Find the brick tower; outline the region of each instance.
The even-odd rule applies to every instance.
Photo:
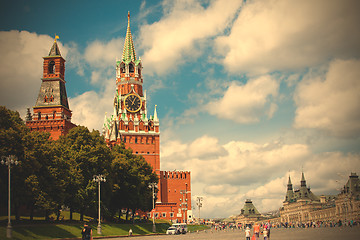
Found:
[[[29,107],[26,118],[26,124],[30,129],[32,131],[41,131],[50,132],[52,140],[57,140],[60,136],[64,135],[72,128],[77,126],[71,122],[71,118],[72,114],[68,102],[65,85],[65,60],[61,55],[56,40],[58,37],[56,36],[48,56],[44,57],[43,68],[43,76],[41,85],[36,104],[33,108],[33,115],[31,115]]]
[[[141,59],[137,59],[130,28],[130,15],[128,12],[128,22],[122,58],[116,61],[116,89],[113,104],[113,113],[110,117],[105,116],[103,131],[108,146],[124,143],[126,148],[131,148],[134,154],[142,155],[147,162],[152,166],[153,170],[159,177],[157,201],[155,209],[153,212],[157,218],[172,220],[182,222],[191,218],[191,199],[190,190],[191,186],[190,177],[190,172],[172,171],[174,172],[160,171],[160,125],[155,104],[153,116],[148,117],[146,92],[143,88],[142,64]]]

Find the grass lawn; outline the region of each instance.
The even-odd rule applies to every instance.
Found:
[[[48,239],[71,238],[80,238],[83,225],[79,223],[75,223],[47,224],[42,224],[20,225],[13,225],[12,238],[13,239],[25,240],[26,239],[32,240],[37,239]],[[133,235],[137,235],[152,234],[152,223],[136,224],[118,224],[112,223],[108,224],[104,223],[102,226],[102,236],[114,236],[127,235],[130,228],[132,229]],[[157,233],[165,233],[167,228],[169,227],[169,224],[163,223],[157,223],[156,226]],[[0,229],[0,239],[6,239],[6,226],[1,224]],[[99,236],[97,233],[97,224],[90,224],[93,230],[93,237]]]

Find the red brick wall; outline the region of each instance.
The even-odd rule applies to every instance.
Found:
[[[159,191],[160,196],[157,198],[163,203],[175,203],[176,205],[175,209],[172,209],[177,217],[177,213],[183,214],[182,208],[180,204],[187,203],[187,209],[191,211],[191,177],[189,171],[160,171],[160,177],[159,175],[160,180]],[[180,192],[184,191],[187,193],[183,194]],[[156,212],[158,209],[156,206]],[[179,218],[183,219],[183,216]],[[187,216],[186,217],[187,220]]]

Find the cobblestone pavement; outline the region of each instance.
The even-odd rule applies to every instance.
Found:
[[[287,229],[283,228],[279,229],[271,229],[271,240],[360,240],[360,227],[337,227],[335,228],[323,228],[295,229]],[[194,233],[190,233],[183,235],[168,235],[146,236],[133,236],[132,238],[135,240],[185,240],[189,239],[204,240],[212,239],[227,240],[234,240],[238,239],[245,240],[245,235],[243,231],[238,230],[222,231],[212,232],[208,229],[206,232]],[[122,240],[125,238],[110,238],[113,240]],[[263,240],[262,235],[259,240]]]

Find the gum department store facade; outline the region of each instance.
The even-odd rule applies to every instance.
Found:
[[[253,224],[256,222],[265,222],[269,221],[274,224],[286,223],[294,225],[307,223],[311,222],[336,223],[340,221],[343,223],[348,223],[352,220],[355,222],[360,223],[360,181],[356,173],[351,173],[347,182],[338,195],[331,195],[327,196],[323,195],[319,197],[312,193],[309,187],[306,186],[306,181],[303,172],[299,189],[293,190],[293,186],[289,177],[285,199],[283,203],[283,207],[280,208],[280,217],[266,217],[260,214],[250,199],[246,200],[240,215],[230,218],[235,222],[244,226],[247,224]]]
[[[280,221],[283,223],[297,223],[316,222],[320,221],[327,222],[348,222],[352,220],[360,223],[360,181],[356,173],[351,173],[347,182],[339,194],[335,196],[328,196],[322,195],[319,197],[312,193],[306,185],[306,183],[303,172],[300,187],[300,188],[294,191],[292,187],[291,179],[289,178],[287,186],[287,192],[283,206],[280,210]]]
[[[126,148],[131,148],[136,155],[142,155],[151,166],[159,178],[158,186],[157,201],[150,215],[155,214],[155,218],[171,220],[177,222],[192,221],[191,188],[191,177],[189,171],[160,171],[160,125],[155,104],[154,116],[148,116],[146,91],[143,90],[142,64],[141,59],[137,59],[130,28],[130,14],[128,14],[128,24],[122,56],[121,60],[116,60],[116,86],[113,107],[113,114],[109,117],[105,117],[103,131],[106,143],[111,146],[124,143]],[[50,50],[49,55],[43,58],[43,77],[36,104],[33,108],[33,115],[28,108],[26,119],[26,125],[33,131],[45,131],[50,133],[53,140],[57,140],[61,136],[66,135],[70,129],[76,126],[71,120],[72,112],[69,107],[65,85],[65,61],[61,54],[55,38],[53,45]]]

